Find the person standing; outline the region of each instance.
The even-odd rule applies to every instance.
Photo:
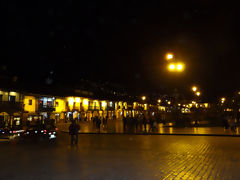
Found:
[[[230,116],[229,121],[229,123],[232,133],[235,133],[236,129],[235,124],[235,118],[232,116]]]
[[[143,119],[144,129],[145,133],[147,131],[146,124],[147,126],[147,121],[145,115],[143,113]]]
[[[73,120],[69,127],[69,135],[71,135],[71,144],[72,146],[75,142],[76,146],[78,143],[78,131],[80,130],[80,126]]]
[[[124,133],[126,130],[126,128],[127,118],[123,116],[123,127]]]
[[[100,128],[101,122],[100,118],[97,117],[96,120],[96,126],[98,130],[99,134],[100,132]]]

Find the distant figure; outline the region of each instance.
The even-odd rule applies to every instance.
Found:
[[[126,130],[126,128],[127,118],[123,116],[123,128],[125,132]]]
[[[154,130],[153,124],[153,120],[151,116],[149,118],[150,129],[148,130],[153,132],[154,131],[153,128]]]
[[[75,144],[74,143],[74,141],[77,146],[78,142],[78,131],[80,130],[80,126],[73,120],[70,126],[69,127],[69,135],[71,135],[71,145]]]
[[[101,122],[100,118],[97,117],[96,120],[96,126],[98,130],[99,134],[100,132],[100,128]]]
[[[234,133],[236,132],[235,120],[234,117],[230,116],[229,121],[229,125],[233,134]]]
[[[223,118],[223,125],[225,129],[228,129],[229,126],[228,121],[228,116],[226,114]]]
[[[145,116],[143,114],[143,119],[144,129],[145,133],[147,131],[146,124],[147,126],[147,121]]]
[[[26,121],[26,126],[29,127],[30,127],[30,123],[31,124],[29,120]]]

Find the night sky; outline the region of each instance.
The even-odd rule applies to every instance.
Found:
[[[30,1],[26,3],[22,1],[10,1],[4,0],[1,6],[1,47],[2,51],[0,65],[7,66],[8,71],[18,75],[21,80],[30,83],[43,82],[50,74],[56,82],[69,81],[76,83],[82,78],[97,82],[104,82],[117,83],[125,87],[129,93],[136,94],[158,92],[165,90],[171,90],[176,87],[183,91],[188,92],[191,85],[195,84],[200,86],[204,96],[210,99],[233,92],[239,88],[239,42],[238,13],[235,4],[222,4],[208,1],[190,2],[168,0],[164,1],[143,1],[131,0],[125,1],[121,0],[115,1],[96,1],[92,0],[79,2],[69,0],[61,1]],[[167,72],[164,57],[167,51],[174,52],[177,59],[186,63],[186,69],[184,73],[178,75]]]

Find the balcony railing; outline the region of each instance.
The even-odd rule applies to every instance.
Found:
[[[55,111],[55,107],[54,106],[44,105],[39,105],[38,107],[38,111],[41,112],[51,112]]]
[[[18,102],[4,101],[0,101],[0,111],[3,112],[15,112],[23,110],[23,104],[22,102]]]

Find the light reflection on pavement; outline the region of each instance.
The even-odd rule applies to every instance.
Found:
[[[70,140],[68,134],[64,133],[59,133],[57,142],[53,143],[43,142],[39,143],[35,142],[21,143],[17,141],[5,142],[0,143],[1,163],[1,179],[201,179],[240,179],[239,169],[240,165],[240,139],[232,137],[178,136],[172,136],[132,135],[124,135],[118,134],[114,135],[102,134],[79,134],[79,146],[69,146]]]
[[[214,135],[212,134],[223,135],[240,135],[240,131],[238,126],[236,129],[236,132],[234,133],[231,132],[230,128],[226,129],[222,127],[188,127],[182,128],[170,127],[166,127],[159,123],[156,131],[152,132],[151,133],[149,124],[147,124],[146,129],[146,131],[144,131],[144,126],[142,126],[142,131],[138,126],[138,130],[136,132],[135,127],[133,130],[129,130],[129,129],[124,131],[122,121],[118,120],[117,120],[113,122],[109,121],[107,126],[101,126],[100,132],[103,133],[149,133],[170,134],[207,134]],[[91,123],[93,122],[83,122],[79,123],[81,127],[80,133],[97,133],[98,129]],[[59,129],[65,132],[68,132],[68,128],[70,124],[71,123],[63,123],[57,125]]]

